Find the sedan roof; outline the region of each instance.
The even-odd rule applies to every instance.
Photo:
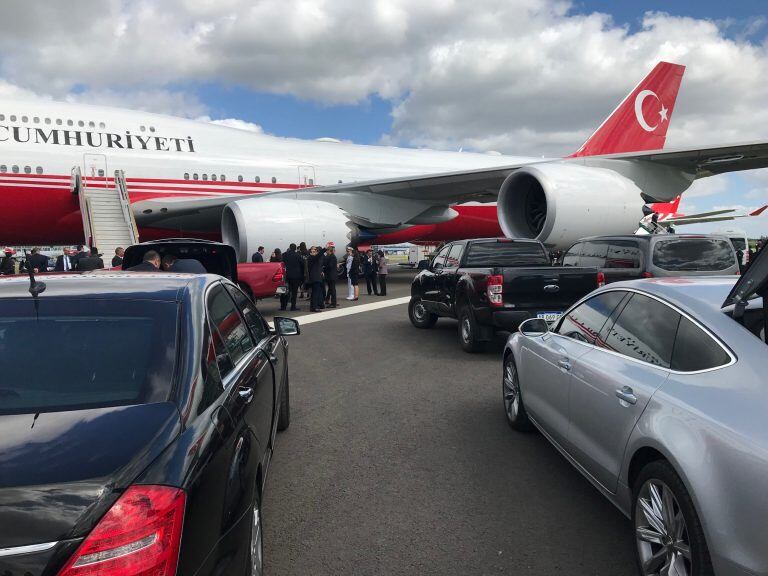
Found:
[[[142,272],[96,272],[84,274],[69,274],[37,275],[35,281],[45,283],[47,289],[40,295],[41,299],[56,297],[98,298],[119,299],[149,299],[169,301],[180,301],[185,290],[203,290],[207,284],[221,278],[214,275],[203,275]],[[28,275],[10,276],[0,277],[0,298],[32,298],[29,291],[30,283]]]

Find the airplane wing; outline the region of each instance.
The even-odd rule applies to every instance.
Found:
[[[670,218],[657,223],[665,227],[672,225],[676,226],[680,225],[697,224],[711,222],[727,221],[741,218],[758,216],[768,209],[768,204],[754,211],[746,214],[733,214],[734,210],[724,210],[683,216],[675,218]]]

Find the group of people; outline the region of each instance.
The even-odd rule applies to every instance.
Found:
[[[90,271],[105,268],[104,262],[96,247],[87,248],[83,245],[79,245],[75,248],[64,248],[61,255],[57,256],[52,270],[56,272],[83,271]],[[16,258],[14,249],[8,248],[4,250],[4,256],[0,264],[0,275],[10,275],[29,272],[38,273],[49,271],[49,257],[42,253],[39,247],[34,247],[25,258]],[[112,267],[122,265],[123,248],[118,247],[112,260]]]
[[[363,253],[348,245],[345,255],[339,258],[333,243],[329,242],[325,247],[315,246],[308,247],[302,241],[298,246],[293,242],[285,252],[275,248],[269,259],[270,262],[282,262],[285,268],[287,292],[281,295],[281,310],[287,310],[290,303],[290,310],[298,310],[297,300],[307,296],[310,302],[310,312],[317,312],[327,308],[337,308],[337,282],[344,279],[347,283],[347,300],[354,301],[358,300],[360,291],[359,285],[361,278],[365,278],[368,294],[386,296],[387,258],[382,250],[375,252],[369,250]],[[251,257],[252,262],[264,262],[264,246],[259,246],[257,251]]]

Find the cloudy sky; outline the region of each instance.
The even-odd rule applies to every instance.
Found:
[[[768,22],[764,0],[723,0],[618,2],[607,0],[277,0],[2,0],[0,23],[0,95],[48,98],[119,106],[233,123],[279,135],[305,138],[334,137],[361,143],[488,151],[525,155],[563,155],[576,149],[622,98],[660,59],[686,64],[687,68],[666,143],[671,148],[768,139]],[[755,207],[768,202],[768,170],[700,180],[684,197],[683,211],[702,211],[725,206]],[[751,234],[768,233],[767,217],[748,222]]]

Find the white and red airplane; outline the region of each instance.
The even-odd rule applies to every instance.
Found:
[[[243,261],[260,245],[272,248],[303,240],[309,244],[396,243],[419,240],[430,241],[501,235],[539,239],[553,247],[565,247],[580,237],[605,233],[633,233],[648,203],[673,201],[696,179],[726,172],[768,167],[768,142],[688,150],[662,151],[684,69],[681,65],[661,62],[640,82],[577,152],[566,158],[544,159],[356,145],[327,140],[315,141],[282,138],[185,119],[92,106],[36,101],[0,100],[0,244],[70,244],[83,242],[83,225],[70,175],[73,167],[80,167],[88,186],[111,185],[115,169],[125,172],[130,200],[143,240],[182,236],[218,238],[234,246]]]

